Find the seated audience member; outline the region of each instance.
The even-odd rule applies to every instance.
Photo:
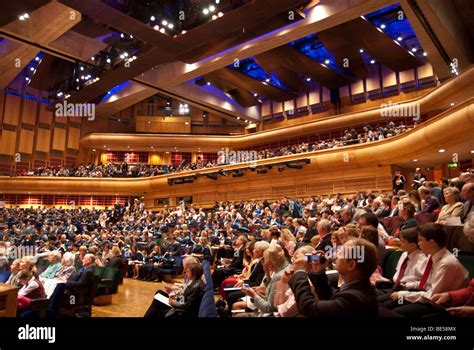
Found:
[[[46,279],[42,280],[46,296],[50,298],[55,289],[57,284],[62,283],[66,283],[68,279],[75,271],[74,263],[75,261],[75,255],[70,252],[65,252],[61,260],[60,266],[55,273],[55,275],[51,278]]]
[[[391,294],[391,300],[382,305],[402,315],[409,317],[417,317],[438,312],[433,306],[426,302],[424,298],[431,298],[432,295],[458,289],[467,286],[467,281],[468,273],[455,256],[445,248],[446,240],[446,234],[442,225],[434,223],[429,223],[422,226],[418,236],[418,244],[422,252],[430,256],[427,263],[418,286],[419,291],[396,291]]]
[[[54,251],[49,253],[48,258],[50,265],[41,273],[39,277],[43,284],[45,280],[53,278],[59,268],[60,268],[61,264],[60,262],[61,258],[61,253],[58,251]]]
[[[1,232],[1,227],[0,229],[0,271],[7,271],[8,269],[9,261],[8,263],[7,246],[7,242],[1,241],[2,237]]]
[[[279,317],[296,317],[301,316],[298,310],[294,294],[286,281],[281,280],[277,285],[277,291],[275,294],[275,305],[277,305],[277,312],[274,314]],[[296,250],[292,258],[292,263],[296,260],[300,260],[303,258],[308,258],[308,255],[312,255],[316,253],[315,249],[308,245],[300,248]],[[314,290],[312,290],[312,291],[314,295]]]
[[[446,204],[443,194],[443,192],[436,182],[432,181],[427,181],[426,184],[427,189],[430,191],[431,195],[435,197],[439,201],[440,205],[442,205]]]
[[[421,210],[421,213],[431,213],[440,207],[440,203],[439,203],[438,199],[431,195],[429,189],[423,186],[417,189],[420,196],[420,197],[424,202],[423,206]]]
[[[452,217],[458,217],[461,219],[462,213],[463,215],[464,206],[461,202],[461,197],[460,192],[457,188],[453,187],[448,187],[443,190],[444,197],[446,204],[441,209],[436,222],[442,224],[446,224],[447,220]]]
[[[318,244],[315,248],[317,250],[321,250],[325,252],[326,252],[327,248],[327,247],[331,247],[332,226],[330,221],[325,219],[322,219],[318,222],[317,226],[317,230],[320,238]]]
[[[461,218],[462,222],[466,221],[469,215],[469,214],[474,213],[474,182],[470,182],[472,183],[467,183],[463,186],[461,194],[462,198],[465,200],[464,204],[463,213]]]
[[[294,252],[296,245],[296,239],[294,235],[292,234],[290,230],[286,229],[282,229],[281,232],[280,239],[283,244],[284,247],[290,256],[292,256]],[[303,227],[305,226],[300,226]]]
[[[389,300],[391,292],[398,290],[404,290],[417,289],[425,268],[428,258],[418,247],[418,227],[401,230],[399,234],[400,244],[400,248],[403,252],[399,259],[396,267],[396,271],[393,277],[393,284],[392,289],[385,289],[377,290],[378,294],[381,295],[378,299],[379,303]]]
[[[6,283],[7,284],[15,286],[20,287],[20,283],[18,279],[18,274],[20,271],[20,265],[21,259],[15,259],[12,263],[10,267],[10,271],[11,273]]]
[[[385,257],[386,251],[384,242],[380,238],[378,231],[375,227],[369,225],[361,228],[360,238],[362,238],[372,243],[377,249],[377,257],[378,265],[377,271],[378,269],[381,275],[381,270],[380,266],[381,266]]]
[[[225,299],[225,295],[224,288],[228,288],[233,286],[239,279],[245,279],[250,273],[250,269],[255,260],[253,253],[255,241],[251,241],[246,244],[244,256],[243,261],[243,268],[241,274],[235,274],[232,276],[227,278],[221,283],[220,292],[222,299]]]
[[[18,279],[21,285],[22,286],[18,292],[18,308],[19,310],[28,308],[32,300],[36,299],[45,298],[45,294],[43,286],[40,280],[36,278],[31,270],[21,270],[18,275]]]
[[[415,213],[416,210],[414,205],[411,201],[407,200],[403,200],[400,204],[400,216],[403,220],[395,234],[397,236],[399,232],[406,229],[413,228],[418,226],[418,223],[414,217]]]
[[[435,294],[431,297],[431,300],[441,305],[449,307],[448,310],[452,316],[463,317],[474,317],[474,278],[472,278],[469,287],[453,291]]]
[[[144,317],[150,318],[161,317],[173,317],[194,318],[198,317],[200,305],[204,291],[205,286],[202,280],[203,270],[199,260],[193,257],[187,257],[183,263],[185,278],[185,283],[181,289],[170,290],[170,294],[160,291],[158,293],[168,297],[168,302],[169,306],[159,301],[155,298],[146,313]]]
[[[92,254],[86,254],[82,261],[82,268],[77,272],[71,275],[68,279],[66,283],[66,287],[69,288],[88,286],[92,283],[95,275],[94,271],[95,263],[95,256]]]
[[[277,284],[280,280],[288,263],[281,245],[275,244],[266,249],[264,253],[264,263],[263,265],[265,273],[265,277],[263,278],[262,285],[265,286],[265,291],[264,295],[258,294],[256,287],[242,288],[242,290],[247,296],[251,298],[251,303],[259,310],[261,315],[275,312],[277,309],[274,300],[277,287]]]
[[[123,265],[124,260],[123,260],[121,251],[119,247],[117,246],[113,246],[111,251],[112,257],[107,261],[106,266],[114,268],[119,269],[121,270]]]
[[[410,200],[413,204],[415,208],[415,212],[417,213],[421,212],[422,209],[421,206],[422,201],[419,193],[417,190],[413,190],[409,192],[408,196],[409,202]]]
[[[222,283],[225,278],[235,274],[241,273],[243,266],[243,262],[245,247],[247,239],[244,235],[240,235],[236,240],[234,244],[234,256],[231,262],[225,267],[225,263],[222,268],[217,268],[217,266],[212,275],[213,281],[213,285],[215,289],[219,289]]]
[[[265,272],[263,267],[264,261],[263,257],[264,253],[270,246],[269,242],[263,241],[259,241],[254,244],[253,251],[253,260],[250,266],[250,271],[249,275],[245,278],[239,277],[237,281],[233,287],[240,288],[242,287],[244,283],[248,284],[250,288],[258,287],[261,283],[265,275]],[[246,295],[241,291],[233,291],[225,295],[229,312],[232,310],[232,306],[239,300]]]
[[[198,238],[198,242],[192,247],[191,251],[191,255],[198,257],[201,261],[206,260],[212,263],[212,252],[207,237],[202,236]]]
[[[79,249],[75,256],[75,260],[74,265],[82,267],[82,260],[87,253],[87,247],[83,245],[82,244],[79,248]]]
[[[474,213],[471,213],[467,218],[464,225],[463,231],[469,242],[474,243]]]
[[[362,227],[367,226],[371,226],[377,229],[379,236],[381,240],[381,245],[385,241],[390,237],[383,226],[379,221],[377,217],[374,213],[370,212],[364,212],[359,218],[358,223],[359,229],[362,229]]]
[[[36,264],[36,258],[33,256],[24,256],[20,261],[20,270],[24,271],[29,270],[27,271],[32,271],[35,276],[37,276],[37,272],[35,264]]]
[[[337,252],[337,258],[334,266],[343,280],[343,284],[338,291],[333,291],[329,284],[325,270],[329,263],[328,259],[319,263],[309,264],[305,256],[295,260],[291,269],[286,269],[283,281],[287,281],[295,297],[299,313],[304,316],[311,317],[334,317],[351,318],[376,318],[378,311],[378,306],[375,292],[369,280],[377,266],[377,254],[375,246],[371,243],[363,239],[351,239],[342,246]],[[315,289],[317,297],[312,294],[308,277]],[[312,272],[307,272],[311,265]],[[363,258],[359,255],[363,254]]]

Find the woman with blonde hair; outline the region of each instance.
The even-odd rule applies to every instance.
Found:
[[[293,256],[294,250],[295,252],[296,243],[296,239],[294,235],[292,234],[290,230],[285,228],[286,229],[282,229],[280,234],[280,239],[284,246],[290,256]]]
[[[277,309],[275,302],[275,297],[277,289],[277,284],[281,279],[288,262],[285,256],[283,249],[280,245],[274,244],[264,251],[264,265],[265,276],[260,287],[249,288],[242,288],[242,291],[248,296],[253,299],[253,306],[260,311],[261,315],[275,312]],[[261,287],[264,287],[264,293],[262,289]]]

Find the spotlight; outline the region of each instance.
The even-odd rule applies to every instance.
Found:
[[[268,78],[265,80],[268,84],[270,81],[270,79]]]
[[[29,77],[25,77],[25,79],[27,82],[31,79]]]
[[[444,149],[439,149],[439,153],[445,153],[446,150]]]
[[[380,28],[383,29],[387,28],[386,27],[386,25],[385,24],[381,24]]]
[[[209,82],[207,82],[206,85],[210,86],[212,84]]]
[[[160,28],[158,25],[155,25],[153,28],[158,31]]]
[[[163,20],[162,23],[163,26],[167,26],[168,24],[167,20]]]
[[[151,21],[155,21],[156,20],[155,16],[152,15],[150,18]]]
[[[220,0],[215,0],[215,3],[218,4],[220,3]]]
[[[223,12],[218,12],[218,17],[222,17],[224,15]]]
[[[398,36],[397,39],[397,41],[401,41],[404,39],[400,36]]]
[[[328,59],[327,60],[326,58],[325,63],[327,66],[330,62],[330,60]]]
[[[165,28],[161,28],[160,31],[162,33],[166,33]]]
[[[58,92],[57,95],[57,97],[60,97],[64,94],[62,92]]]
[[[370,62],[371,64],[375,64],[375,60],[373,58]]]
[[[425,56],[427,56],[427,52],[423,52],[423,56],[427,57]]]
[[[213,15],[212,18],[212,20],[216,20],[218,17],[215,15]]]
[[[30,71],[34,71],[35,70],[34,67],[30,67]]]
[[[82,71],[84,71],[84,67],[81,66],[80,69]]]
[[[38,57],[39,56],[35,57],[35,61],[39,61],[41,59]]]
[[[258,97],[258,94],[256,93],[253,94],[254,97]]]
[[[186,34],[186,30],[182,30],[181,34]]]
[[[307,82],[310,82],[311,80],[310,76],[309,78],[308,76],[306,79]]]
[[[209,11],[212,12],[214,12],[216,8],[215,7],[214,5],[210,5],[209,7]]]
[[[415,47],[414,47],[410,50],[413,52],[417,52],[417,48]]]
[[[168,26],[169,29],[173,29],[174,27],[175,26],[171,23],[169,23]]]
[[[94,61],[95,59],[94,55],[93,57],[92,55],[91,60]]]
[[[365,52],[364,51],[362,48],[358,51],[361,53]]]
[[[109,58],[107,58],[106,61],[109,65],[111,63],[111,59]]]
[[[203,12],[204,15],[208,15],[209,13],[209,9],[205,8],[204,8],[202,12]]]
[[[126,52],[125,52],[122,54],[126,57],[127,57],[130,55]]]
[[[122,32],[120,36],[122,37],[120,38],[124,38],[124,34]]]

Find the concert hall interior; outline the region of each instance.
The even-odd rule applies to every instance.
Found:
[[[380,319],[461,318],[474,316],[474,3],[469,0],[18,0],[2,2],[0,14],[0,315],[19,319],[104,317],[175,318],[237,318],[296,317]]]

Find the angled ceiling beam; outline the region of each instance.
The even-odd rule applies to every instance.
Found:
[[[18,19],[0,28],[1,32],[14,35],[17,37],[28,39],[40,45],[48,45],[53,42],[79,22],[81,18],[80,13],[75,13],[75,19],[70,19],[70,13],[71,9],[58,3],[52,2],[29,13],[30,18],[26,21],[21,21]],[[37,48],[24,43],[6,40],[0,44],[0,89],[2,89],[14,79],[18,74],[35,56],[38,52]],[[19,65],[15,64],[17,59],[19,59]]]

